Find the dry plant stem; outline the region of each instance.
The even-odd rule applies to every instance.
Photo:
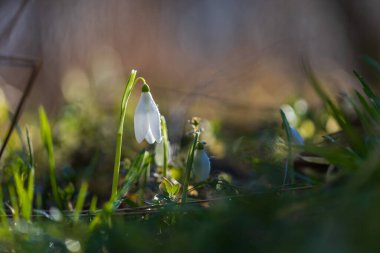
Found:
[[[0,153],[0,160],[2,156],[12,133],[16,125],[21,114],[22,109],[31,90],[35,82],[35,80],[39,72],[41,66],[42,65],[33,60],[9,56],[0,56],[0,61],[8,61],[10,65],[12,65],[22,67],[32,67],[32,72],[29,79],[25,89],[20,100],[20,101],[17,106],[16,111],[13,118],[10,126],[4,139],[3,145],[1,146]]]
[[[184,182],[182,192],[182,203],[186,203],[187,195],[188,190],[187,190],[191,173],[191,171],[193,164],[194,156],[197,144],[199,140],[200,132],[198,131],[196,131],[194,135],[194,137],[192,145],[187,158],[186,169]]]

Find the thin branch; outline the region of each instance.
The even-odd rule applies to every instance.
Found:
[[[24,91],[20,100],[17,106],[16,111],[12,120],[10,127],[9,127],[3,143],[0,150],[0,161],[12,133],[14,129],[17,124],[22,111],[22,109],[33,87],[36,78],[40,70],[41,64],[34,60],[30,59],[11,56],[0,56],[0,62],[6,62],[10,65],[18,66],[23,67],[31,67],[32,71]]]

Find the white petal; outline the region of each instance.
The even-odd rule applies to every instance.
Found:
[[[148,103],[149,107],[148,114],[148,119],[150,127],[150,129],[155,139],[158,143],[161,142],[162,137],[161,133],[161,129],[160,114],[157,106],[152,97],[150,92],[146,92],[149,98],[149,102]]]
[[[149,129],[149,125],[147,112],[148,104],[145,102],[147,101],[146,96],[143,95],[146,93],[142,93],[135,111],[134,118],[134,124],[135,136],[138,143],[141,143],[142,141],[145,137],[146,136]]]
[[[202,181],[206,180],[209,176],[210,172],[210,161],[204,149],[201,150],[196,150],[196,152],[193,163],[193,173],[197,181]]]
[[[145,137],[145,138],[149,144],[153,144],[155,141],[155,139],[150,128],[149,128],[147,133]]]
[[[295,128],[291,127],[290,128],[292,136],[292,140],[295,144],[300,145],[304,145],[304,141],[301,135],[300,134]]]

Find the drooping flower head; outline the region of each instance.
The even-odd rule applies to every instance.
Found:
[[[294,144],[300,145],[304,145],[304,140],[300,134],[295,128],[291,127],[290,126],[291,134],[291,139]]]
[[[134,118],[134,126],[136,139],[139,144],[145,139],[149,144],[153,144],[155,142],[160,143],[162,138],[161,132],[160,115],[158,108],[151,95],[149,86],[145,83],[142,88],[142,93],[135,111]]]
[[[205,143],[199,142],[201,143],[198,143],[194,158],[193,165],[193,174],[195,178],[195,180],[199,182],[205,180],[209,177],[210,173],[210,161],[208,156],[204,148]]]

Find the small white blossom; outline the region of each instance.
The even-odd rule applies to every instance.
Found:
[[[208,156],[204,149],[203,144],[200,143],[197,148],[195,154],[193,164],[193,174],[195,178],[196,181],[203,181],[207,179],[209,177],[210,173],[210,161]]]
[[[139,144],[145,139],[149,144],[153,144],[155,142],[161,142],[162,137],[161,133],[160,114],[157,106],[153,99],[148,86],[145,83],[142,89],[142,93],[135,111],[134,120],[134,126],[136,139]]]

